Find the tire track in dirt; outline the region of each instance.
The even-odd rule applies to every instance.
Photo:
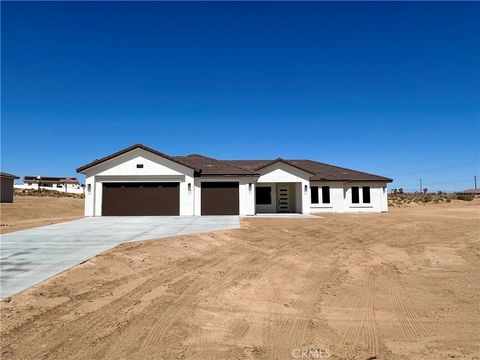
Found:
[[[280,263],[280,255],[291,250],[294,245],[294,239],[283,243],[280,247],[273,248],[273,253],[268,252],[262,256],[257,253],[263,249],[259,248],[255,248],[256,255],[249,258],[245,259],[246,264],[238,264],[233,267],[233,271],[226,272],[225,277],[221,282],[215,283],[216,295],[209,297],[207,303],[203,306],[209,308],[213,307],[216,308],[220,307],[218,303],[225,290],[232,284],[234,284],[238,281],[244,279],[249,278],[253,275],[258,275]],[[202,352],[212,346],[210,331],[205,329],[201,329],[193,338],[192,343],[196,344],[196,348],[192,349],[192,358],[202,357]],[[239,321],[233,323],[230,328],[230,332],[224,335],[224,340],[230,338],[237,339],[240,331],[244,336],[250,327],[249,323],[244,319],[239,319]],[[209,352],[209,359],[214,359],[216,358],[223,359],[224,355],[217,356],[214,352]]]
[[[270,330],[271,336],[269,340],[270,348],[273,359],[281,359],[291,352],[293,348],[300,346],[300,341],[304,338],[306,330],[307,324],[304,317],[301,319],[297,313],[297,307],[300,299],[304,300],[310,287],[305,284],[309,282],[314,273],[313,268],[314,264],[310,264],[309,268],[305,276],[306,279],[294,302],[289,307],[289,311],[286,316],[278,312],[274,313],[273,324]]]
[[[268,321],[268,328],[266,332],[268,339],[270,357],[274,359],[291,359],[293,349],[299,348],[305,346],[307,341],[311,339],[314,321],[323,329],[329,328],[327,321],[323,318],[319,316],[319,312],[315,305],[326,283],[335,276],[335,270],[326,270],[318,265],[315,259],[309,259],[310,263],[308,268],[304,276],[305,279],[300,289],[295,295],[295,300],[288,307],[288,313],[273,311],[273,319]],[[321,335],[324,337],[323,342],[334,339],[335,335],[333,332],[328,334],[325,330]],[[275,303],[282,303],[279,297]]]
[[[236,261],[232,261],[232,254],[226,254],[222,257],[218,252],[214,255],[214,259],[221,258],[225,260],[208,263],[208,258],[205,256],[206,266],[196,273],[193,278],[186,277],[181,280],[184,282],[191,282],[191,285],[176,298],[172,304],[162,308],[162,315],[149,331],[147,335],[140,343],[128,358],[138,357],[140,352],[146,356],[149,352],[148,349],[158,346],[165,334],[178,318],[187,305],[203,290],[209,290],[214,292],[218,296],[213,297],[211,301],[217,298],[221,294],[221,290],[230,284],[240,279],[247,277],[252,274],[262,272],[271,266],[271,260],[275,258],[276,254],[282,251],[286,251],[292,247],[293,239],[273,249],[274,253],[265,258],[261,251],[268,253],[271,250],[262,250],[261,246],[252,247],[247,244],[238,244],[233,247],[239,253],[245,252],[245,248],[248,248],[247,255],[242,255],[241,259]],[[223,279],[217,279],[203,274],[211,272],[217,267],[224,274]],[[208,338],[208,335],[203,334],[201,342],[205,342]],[[275,240],[275,237],[262,239],[265,240]]]
[[[84,334],[87,337],[83,340],[90,344],[96,343],[100,340],[95,338],[95,330],[112,328],[111,317],[116,318],[120,317],[123,313],[124,309],[130,307],[133,300],[139,298],[157,288],[176,281],[172,279],[188,279],[188,277],[199,272],[226,262],[226,258],[228,254],[236,251],[241,252],[242,244],[236,244],[232,247],[211,249],[204,253],[202,257],[186,260],[182,262],[183,270],[181,275],[179,270],[175,270],[173,275],[168,268],[163,267],[159,269],[150,269],[128,278],[132,279],[145,276],[146,280],[129,291],[114,299],[109,303],[73,321],[67,332],[63,329],[53,329],[52,338],[56,339],[56,345],[51,346],[47,354],[43,354],[45,358],[53,357],[54,358],[81,358],[82,354],[89,351],[86,347],[84,351],[78,351],[74,354],[68,353],[62,356],[69,347],[64,346],[70,342],[67,340],[71,335],[68,334],[76,329],[89,329],[94,330]],[[87,300],[84,295],[80,298],[75,298],[62,306],[56,311],[68,313],[74,311],[74,306],[81,300]],[[115,286],[120,282],[115,281]],[[186,267],[187,273],[183,273]],[[107,340],[105,337],[102,342]],[[159,276],[155,274],[162,274]]]
[[[375,318],[375,292],[376,280],[374,270],[368,272],[368,280],[357,303],[353,308],[353,315],[350,321],[350,325],[344,333],[343,336],[343,349],[346,349],[350,345],[359,346],[374,354],[378,354],[380,347],[380,343]]]
[[[401,284],[400,279],[400,275],[398,269],[394,266],[394,272],[392,275],[392,286],[390,295],[395,315],[408,341],[413,342],[417,341],[419,337],[428,336],[429,333],[420,320],[413,304],[405,289]]]

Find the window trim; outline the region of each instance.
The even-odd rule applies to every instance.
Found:
[[[361,204],[360,197],[360,187],[358,186],[352,186],[350,187],[351,191],[351,204],[357,205]],[[354,201],[354,189],[355,189],[357,193],[356,196],[356,200],[358,201]]]
[[[370,209],[374,207],[372,203],[372,192],[371,194],[372,186],[370,185],[363,185],[362,184],[358,185],[350,186],[350,203],[349,208],[354,209],[370,208]],[[364,202],[363,192],[363,188],[369,188],[370,190],[370,198],[368,203]],[[358,188],[359,202],[354,204],[353,199],[353,188]]]
[[[369,186],[362,186],[362,204],[371,204],[371,187]],[[368,189],[368,202],[365,201],[365,190]]]
[[[331,187],[327,185],[323,185],[322,187],[321,185],[322,193],[322,204],[327,205],[331,204],[331,193],[330,191]],[[328,201],[325,201],[325,189],[328,195]]]
[[[311,196],[310,199],[310,206],[312,210],[312,211],[321,209],[333,209],[334,207],[331,196],[331,191],[330,192],[330,203],[323,203],[322,197],[323,197],[322,191],[322,187],[324,186],[328,186],[331,190],[332,188],[332,183],[328,182],[315,181],[310,186],[311,189],[315,187],[318,187],[318,203],[312,203],[311,200]]]
[[[272,186],[256,186],[255,189],[255,206],[268,206],[273,204],[273,193]],[[270,203],[258,203],[258,197],[257,195],[258,189],[269,189],[270,191]]]
[[[310,186],[311,193],[310,196],[310,203],[315,205],[319,205],[320,203],[319,188],[320,187],[316,185],[314,186]],[[314,200],[313,198],[316,193],[316,202],[312,201]]]

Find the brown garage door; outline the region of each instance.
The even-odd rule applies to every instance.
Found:
[[[239,182],[201,182],[201,215],[239,215]]]
[[[169,215],[179,215],[179,183],[103,183],[102,216],[146,216]]]

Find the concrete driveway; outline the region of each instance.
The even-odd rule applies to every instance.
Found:
[[[119,244],[126,242],[220,230],[240,228],[239,216],[176,217],[165,216],[163,217],[100,217],[88,218],[62,223],[1,235],[0,259],[1,263],[0,282],[0,297],[4,298],[12,295],[67,269]]]

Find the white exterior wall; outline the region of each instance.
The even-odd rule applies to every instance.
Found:
[[[102,191],[104,182],[179,182],[180,204],[180,215],[201,215],[201,182],[225,182],[230,181],[239,183],[239,212],[241,216],[255,215],[257,208],[259,212],[276,212],[277,196],[276,186],[281,183],[291,183],[292,200],[297,210],[304,214],[331,212],[339,213],[346,212],[383,212],[388,211],[388,204],[387,199],[388,193],[385,182],[361,182],[309,181],[310,174],[280,161],[260,170],[259,178],[248,176],[214,176],[194,177],[194,170],[165,158],[142,149],[135,149],[131,151],[86,170],[85,191],[85,216],[102,216]],[[255,186],[268,186],[272,186],[272,205],[255,205]],[[360,186],[360,204],[351,204],[351,186]],[[330,186],[330,204],[322,204],[321,186]],[[361,186],[370,186],[371,204],[363,204]],[[311,186],[319,186],[319,204],[311,204]],[[143,168],[137,168],[136,164],[143,164]],[[192,185],[188,192],[188,184]]]
[[[199,177],[195,178],[194,186],[195,192],[194,215],[201,216],[201,182],[239,182],[239,212],[240,216],[255,215],[255,177],[245,177],[207,176],[205,177]]]
[[[330,212],[341,213],[345,211],[344,202],[344,182],[311,181],[310,186],[319,186],[319,204],[310,204],[310,207],[311,213],[315,213]],[[326,204],[322,203],[322,193],[321,186],[330,186],[330,203]],[[310,197],[308,202],[310,203]]]
[[[388,212],[388,187],[386,182],[382,188],[382,200],[381,211],[384,212]]]
[[[386,189],[384,193],[383,187],[387,188],[386,187],[386,183],[370,182],[355,182],[346,184],[345,191],[345,212],[377,212],[388,211],[388,206],[384,206],[387,198]],[[360,197],[360,204],[353,204],[351,200],[352,200],[352,194],[351,187],[353,186],[358,186],[360,189],[359,193]],[[362,186],[370,186],[370,197],[371,202],[368,204],[363,203]]]
[[[180,204],[180,215],[193,215],[194,203],[194,187],[193,170],[187,167],[142,149],[136,149],[88,169],[86,173],[85,210],[85,216],[102,216],[102,191],[104,182],[179,182]],[[137,164],[143,164],[143,168],[136,168]],[[191,192],[188,191],[188,184],[191,184]]]
[[[313,213],[332,212],[338,213],[349,212],[387,212],[388,210],[387,190],[386,183],[382,182],[343,182],[311,181],[310,186],[319,186],[319,204],[310,204],[312,214]],[[353,204],[351,200],[351,186],[358,186],[360,194],[360,204]],[[323,204],[321,188],[323,186],[330,186],[330,204]],[[362,186],[370,186],[370,203],[366,204],[363,201]]]

